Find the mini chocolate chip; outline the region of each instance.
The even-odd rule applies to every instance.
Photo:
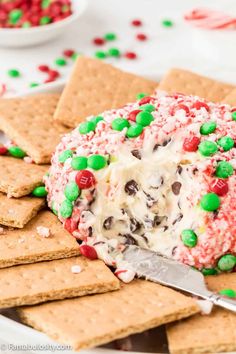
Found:
[[[163,216],[155,215],[153,222],[153,226],[159,226],[162,222],[163,220],[167,220],[167,216]]]
[[[133,156],[140,160],[141,160],[142,156],[141,155],[140,150],[136,149],[134,150],[132,150],[131,153]]]
[[[164,227],[163,225],[163,230],[164,228],[163,232],[165,232],[168,228],[168,226],[166,224]]]
[[[164,141],[162,142],[164,143],[159,144],[159,143],[154,145],[153,152],[157,150],[160,146],[164,146],[164,147],[168,145],[171,140],[171,138],[168,139]]]
[[[177,168],[177,173],[181,175],[181,174],[183,170],[182,166],[180,165],[178,165]]]
[[[135,239],[132,235],[128,234],[119,234],[119,236],[121,236],[125,238],[126,239],[125,244],[132,245],[138,245],[137,241]]]
[[[88,228],[88,233],[90,238],[91,237],[93,233],[93,230],[91,226]]]
[[[140,235],[144,240],[148,245],[148,238],[144,235],[146,234],[141,234],[143,235]]]
[[[166,146],[171,142],[171,138],[170,138],[166,140],[162,143],[162,146]]]
[[[76,242],[80,245],[81,245],[83,241],[79,239],[76,238]]]
[[[125,186],[125,191],[128,195],[132,196],[136,195],[137,191],[138,193],[139,188],[137,182],[135,180],[131,180],[127,182]]]
[[[133,232],[137,231],[138,230],[141,228],[141,224],[134,218],[131,218],[130,221],[130,231]]]
[[[173,183],[171,187],[172,191],[174,195],[179,195],[182,184],[179,182],[177,181]]]
[[[179,213],[177,217],[172,223],[172,225],[174,225],[178,222],[181,221],[182,217],[183,219],[183,215],[181,212],[180,215]]]
[[[112,226],[113,220],[114,219],[111,215],[110,217],[106,218],[103,223],[103,228],[107,230],[110,230]]]
[[[145,196],[146,194],[147,200],[146,206],[149,208],[150,208],[155,204],[156,200],[149,194],[144,191]]]
[[[218,217],[219,211],[220,210],[216,210],[214,211],[213,212],[213,219],[216,219]]]
[[[94,246],[104,244],[106,243],[103,241],[99,241],[97,242],[96,242],[92,245]]]
[[[198,168],[195,167],[192,172],[194,176],[198,171]]]
[[[174,256],[176,252],[177,248],[177,246],[175,246],[174,248],[173,246],[172,252],[172,256]]]

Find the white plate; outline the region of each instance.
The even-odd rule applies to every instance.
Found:
[[[15,28],[17,29],[0,28],[0,46],[9,47],[24,47],[32,45],[36,45],[50,40],[57,37],[62,34],[66,31],[72,31],[74,25],[80,26],[78,20],[85,10],[87,6],[87,0],[72,0],[72,4],[73,14],[63,20],[47,25],[28,28]]]

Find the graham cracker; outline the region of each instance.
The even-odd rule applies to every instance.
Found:
[[[81,256],[64,259],[19,266],[2,269],[0,271],[0,308],[6,308],[25,305],[31,305],[41,303],[47,301],[63,299],[97,293],[101,293],[119,289],[120,285],[118,280],[104,263],[100,260],[90,261]],[[72,272],[71,266],[80,266],[81,272],[77,274]]]
[[[56,123],[53,119],[53,115],[59,98],[59,94],[42,94],[22,98],[4,99],[0,99],[0,129],[12,140],[18,145],[38,164],[50,163],[51,156],[60,140],[62,135],[69,131],[65,128]]]
[[[55,112],[54,116],[57,121],[62,123],[67,126],[71,127],[75,127],[88,116],[93,115],[97,115],[106,110],[114,108],[119,108],[128,103],[135,101],[137,94],[141,92],[151,94],[157,86],[156,82],[122,71],[108,64],[101,62],[101,60],[83,57],[81,55],[77,60],[69,80],[62,94]]]
[[[222,101],[224,103],[228,104],[232,106],[236,106],[236,88],[230,92]]]
[[[111,341],[120,338],[149,329],[180,318],[184,318],[197,313],[199,309],[194,300],[179,293],[169,288],[150,282],[143,280],[135,280],[128,285],[122,284],[120,290],[114,292],[98,295],[89,296],[75,299],[54,302],[33,307],[28,307],[20,309],[20,315],[23,321],[29,325],[44,332],[59,342],[70,345],[76,350],[84,348],[97,346]]]
[[[78,244],[74,238],[64,229],[61,223],[54,214],[46,210],[41,212],[35,217],[22,229],[5,230],[5,232],[0,235],[0,268],[10,267],[14,265],[38,262],[41,261],[57,259],[71,257],[79,254],[79,249]],[[51,235],[50,237],[45,238],[39,235],[37,231],[37,226],[41,226],[49,228]]]
[[[226,96],[231,93],[232,90],[235,89],[235,86],[228,84],[216,81],[212,79],[190,72],[186,70],[178,69],[175,68],[170,70],[160,83],[158,87],[158,90],[166,91],[170,93],[174,93],[179,92],[187,95],[191,95],[190,94],[205,98],[207,100],[214,102],[219,102],[223,101]]]
[[[36,198],[24,197],[17,199],[13,198],[9,198],[4,194],[0,193],[0,224],[6,226],[18,228],[23,228],[25,224],[35,216],[38,212],[45,204],[45,198]]]
[[[213,309],[212,313],[209,315],[196,315],[190,318],[168,326],[167,331],[170,353],[173,354],[190,354],[211,353],[236,351],[236,314],[218,307]],[[206,278],[208,286],[212,291],[219,291],[223,289],[230,288],[236,291],[236,273],[229,274],[224,274],[217,276],[210,276]]]
[[[1,170],[0,179],[0,192],[6,193],[9,197],[13,197],[18,198],[30,194],[34,188],[42,184],[43,177],[50,167],[47,165],[41,166],[34,164],[29,164],[20,159],[12,157],[4,156],[0,156],[0,172]]]

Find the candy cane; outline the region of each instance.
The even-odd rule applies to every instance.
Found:
[[[188,21],[197,27],[208,29],[220,29],[235,28],[236,30],[236,18],[218,11],[202,8],[196,8],[198,9],[194,9],[185,15],[184,18],[187,22]]]

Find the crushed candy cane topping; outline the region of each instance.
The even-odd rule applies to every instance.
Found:
[[[108,264],[117,268],[116,274],[124,281],[131,281],[135,273],[122,258],[122,252],[127,245],[136,245],[156,251],[202,270],[204,274],[215,274],[221,271],[233,271],[236,265],[236,180],[235,176],[236,158],[236,113],[229,105],[211,103],[197,97],[174,94],[157,93],[117,110],[107,111],[96,117],[90,117],[76,129],[63,137],[52,158],[52,165],[45,179],[49,205],[68,231],[84,246],[91,259],[101,258]]]

